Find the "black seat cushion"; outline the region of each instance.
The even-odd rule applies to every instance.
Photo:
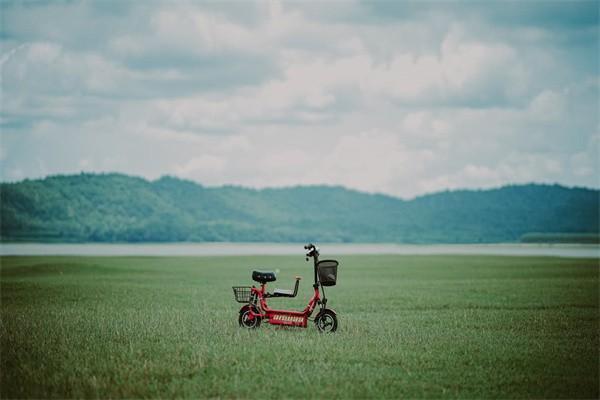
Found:
[[[274,272],[253,271],[252,275],[252,279],[257,282],[264,283],[276,281],[276,277]]]

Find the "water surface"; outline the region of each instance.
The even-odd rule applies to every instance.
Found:
[[[123,244],[74,244],[4,243],[0,244],[0,255],[75,255],[98,256],[204,256],[229,255],[303,255],[303,244],[283,243],[225,243],[165,243]],[[452,244],[419,245],[397,244],[371,244],[365,243],[345,244],[335,243],[329,244],[319,244],[323,258],[329,255],[364,254],[434,255],[450,254],[459,255],[496,255],[519,256],[542,256],[600,258],[600,245],[568,244]]]

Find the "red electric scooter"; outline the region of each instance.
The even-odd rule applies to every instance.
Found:
[[[262,319],[273,325],[293,326],[306,328],[311,315],[318,305],[319,311],[314,319],[317,329],[322,332],[336,332],[338,325],[336,312],[328,307],[324,289],[325,286],[332,286],[336,285],[338,261],[334,260],[325,260],[319,261],[319,249],[311,243],[303,247],[307,250],[306,257],[307,262],[312,257],[314,264],[314,293],[305,309],[301,311],[281,310],[271,309],[266,302],[266,298],[286,297],[291,298],[296,297],[301,277],[296,277],[294,290],[275,289],[273,293],[267,293],[266,288],[267,282],[274,282],[276,277],[274,272],[267,272],[253,271],[252,276],[253,280],[260,283],[260,289],[253,286],[233,287],[234,294],[237,301],[241,303],[247,303],[239,310],[239,323],[241,327],[252,329],[260,327]]]

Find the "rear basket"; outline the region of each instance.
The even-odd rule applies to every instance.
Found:
[[[236,301],[240,303],[250,303],[251,287],[247,286],[243,286],[241,287],[233,287],[232,286]]]
[[[323,260],[318,262],[317,266],[319,279],[320,283],[324,286],[332,286],[336,285],[337,277],[337,272],[338,262],[335,260]]]

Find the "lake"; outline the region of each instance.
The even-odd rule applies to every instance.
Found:
[[[31,243],[0,243],[0,255],[75,255],[98,256],[208,256],[231,255],[303,255],[303,244],[281,243],[233,243],[155,243],[133,244],[53,244]],[[495,255],[518,256],[545,256],[587,258],[600,258],[600,245],[570,244],[445,244],[423,245],[401,244],[335,243],[329,244],[319,244],[322,257],[326,258],[330,255],[368,254],[431,255],[453,254],[458,255]]]

